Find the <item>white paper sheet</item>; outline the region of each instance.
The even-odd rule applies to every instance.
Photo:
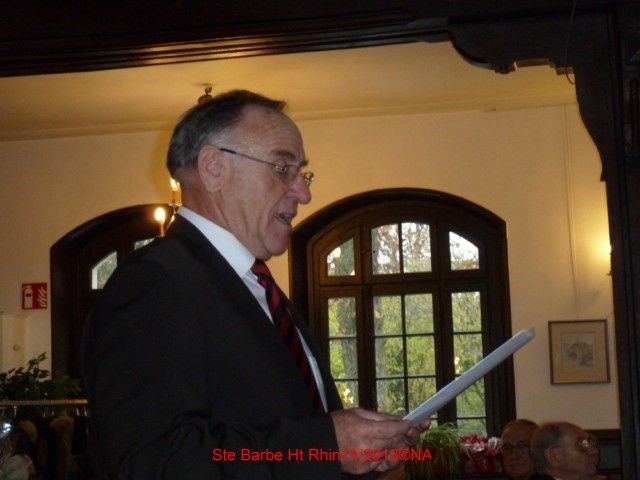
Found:
[[[404,419],[410,420],[415,426],[430,417],[454,398],[530,341],[535,335],[535,330],[532,328],[528,330],[522,330],[497,348],[460,376],[448,384],[427,400],[406,415]]]

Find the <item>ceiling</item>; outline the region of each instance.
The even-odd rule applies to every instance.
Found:
[[[237,88],[249,89],[288,101],[290,114],[297,120],[385,114],[400,114],[467,109],[499,109],[575,103],[575,87],[548,66],[522,68],[506,76],[469,65],[448,42],[440,43],[414,43],[375,47],[240,58],[89,72],[0,78],[0,140],[14,140],[163,129],[170,128],[180,113],[192,105],[203,92],[203,83],[213,83],[214,93]]]

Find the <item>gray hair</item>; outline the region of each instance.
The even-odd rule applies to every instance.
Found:
[[[545,455],[545,451],[549,448],[559,444],[565,435],[566,432],[569,428],[578,427],[568,422],[550,422],[542,424],[533,434],[531,441],[531,456],[537,471],[544,474],[547,467],[547,463]]]
[[[171,176],[179,180],[180,171],[186,168],[194,168],[197,164],[198,155],[202,147],[216,135],[236,125],[242,118],[244,108],[248,106],[259,106],[279,112],[282,112],[286,105],[284,101],[274,100],[246,90],[234,90],[214,96],[211,100],[195,106],[185,112],[174,129],[170,142],[167,157],[167,167]]]

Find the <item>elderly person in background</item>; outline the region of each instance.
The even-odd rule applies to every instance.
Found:
[[[541,480],[593,480],[605,478],[596,474],[600,456],[597,438],[576,425],[566,422],[550,422],[543,425],[534,432],[531,441],[531,454],[537,471],[541,473]]]
[[[501,437],[504,470],[508,477],[513,480],[530,480],[535,473],[535,467],[530,452],[530,446],[532,434],[539,427],[536,423],[530,420],[524,419],[517,419],[508,423],[503,430]]]

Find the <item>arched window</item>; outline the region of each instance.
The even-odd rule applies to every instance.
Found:
[[[345,199],[322,210],[296,228],[291,241],[292,271],[292,300],[306,311],[311,325],[327,356],[345,406],[360,406],[402,414],[415,407],[511,336],[510,326],[505,223],[489,211],[458,197],[435,191],[402,189],[370,192]],[[505,422],[515,417],[512,361],[508,361],[471,387],[439,412],[434,420],[438,422],[456,422],[461,433],[473,432],[497,434]]]
[[[157,207],[164,207],[168,219],[171,213],[168,205],[153,204],[128,207],[99,216],[81,225],[58,240],[50,250],[52,295],[52,370],[55,374],[66,373],[76,378],[80,378],[80,344],[84,321],[97,295],[115,269],[131,251],[144,245],[160,234],[159,223],[153,219]]]

